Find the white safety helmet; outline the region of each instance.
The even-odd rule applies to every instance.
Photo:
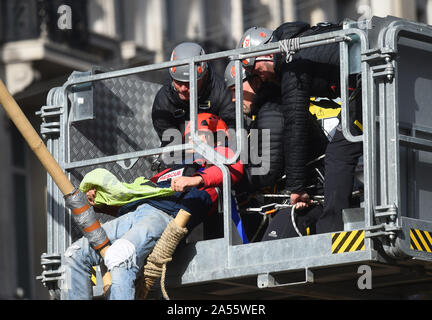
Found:
[[[195,43],[191,42],[183,42],[175,47],[172,52],[170,61],[174,61],[189,58],[196,56],[205,55],[204,49],[199,45]],[[175,80],[183,82],[189,82],[189,65],[183,65],[181,66],[176,66],[169,68],[169,72],[171,77]],[[197,80],[201,79],[207,71],[208,67],[207,62],[202,62],[197,64]]]
[[[244,33],[239,43],[238,48],[245,48],[254,47],[268,43],[271,41],[273,31],[267,28],[261,27],[251,27]],[[250,57],[252,58],[242,59],[242,63],[245,69],[252,69],[254,66],[256,61],[265,60],[273,60],[268,57]]]

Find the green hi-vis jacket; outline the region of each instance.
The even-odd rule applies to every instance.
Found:
[[[127,183],[119,181],[116,176],[111,173],[107,170],[102,168],[97,168],[86,174],[80,184],[80,190],[84,193],[88,192],[91,189],[96,189],[95,206],[101,205],[120,206],[140,199],[164,196],[169,196],[175,193],[171,188],[162,188],[158,187],[148,179],[144,177],[137,177],[133,183]]]

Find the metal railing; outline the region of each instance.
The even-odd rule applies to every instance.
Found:
[[[231,232],[231,187],[229,174],[226,165],[236,162],[241,154],[244,143],[244,138],[242,134],[243,124],[243,111],[242,104],[243,96],[240,72],[236,72],[235,82],[236,90],[236,136],[237,148],[233,157],[227,160],[208,146],[200,144],[196,135],[197,103],[197,90],[196,67],[198,62],[227,58],[235,60],[235,68],[239,71],[241,59],[262,55],[281,52],[280,43],[276,42],[251,48],[236,49],[194,57],[192,58],[149,65],[69,79],[62,87],[63,99],[61,122],[60,144],[65,146],[64,155],[60,155],[60,164],[65,170],[92,165],[100,165],[109,162],[156,155],[163,153],[193,148],[202,154],[207,159],[220,168],[223,174],[223,189],[224,231],[227,245],[232,245]],[[186,144],[109,156],[88,160],[69,162],[70,154],[69,131],[67,98],[71,88],[78,85],[120,77],[124,77],[142,73],[165,69],[183,65],[189,65],[190,71],[190,117],[193,142]],[[334,32],[306,37],[299,39],[299,49],[307,48],[334,43],[341,43],[342,52],[341,67],[342,107],[342,125],[344,132],[348,139],[353,136],[348,132],[348,106],[346,92],[347,87],[348,63],[344,58],[347,54],[347,42],[351,41],[350,35],[355,35],[360,40],[362,52],[367,49],[367,40],[363,31],[359,29],[347,29]],[[367,64],[362,63],[362,77],[363,83],[367,83]],[[366,172],[371,165],[371,160],[365,163]],[[364,105],[368,104],[368,97],[364,92]],[[371,212],[371,206],[367,206],[366,212]],[[363,137],[356,137],[352,140],[357,141]],[[372,222],[371,216],[368,221]]]
[[[400,244],[394,241],[402,230],[401,207],[399,144],[404,143],[421,150],[432,151],[430,140],[399,133],[398,91],[395,79],[397,74],[395,56],[400,32],[405,31],[425,37],[425,33],[432,37],[432,28],[408,22],[397,22],[380,27],[377,48],[371,48],[368,31],[347,25],[341,30],[299,39],[299,49],[339,42],[340,53],[341,119],[342,132],[348,141],[363,142],[364,170],[364,201],[362,207],[364,214],[365,250],[341,255],[330,254],[328,234],[274,241],[272,245],[273,254],[268,251],[268,243],[254,243],[238,246],[233,245],[233,229],[231,221],[231,182],[229,172],[226,166],[238,160],[244,144],[243,127],[243,95],[240,68],[242,59],[281,52],[282,48],[277,42],[250,48],[235,49],[187,59],[71,78],[49,98],[55,101],[57,109],[46,108],[41,112],[51,116],[52,109],[58,117],[58,137],[48,140],[48,146],[62,168],[68,171],[77,168],[154,155],[193,148],[222,170],[223,178],[223,204],[224,240],[211,243],[216,257],[211,257],[210,262],[202,256],[207,252],[205,245],[197,246],[196,261],[188,266],[182,278],[184,283],[196,283],[202,281],[250,275],[267,276],[272,272],[310,268],[378,259],[372,241],[379,238],[384,241],[384,251],[397,258]],[[75,86],[115,78],[130,76],[141,73],[164,69],[188,64],[190,72],[190,112],[192,143],[125,153],[88,160],[70,161],[70,124],[68,104],[68,95]],[[211,148],[200,143],[196,134],[197,108],[197,88],[196,65],[200,62],[225,58],[235,59],[236,115],[236,148],[234,156],[229,159],[222,157]],[[71,224],[64,206],[62,196],[48,176],[49,209],[48,224],[48,253],[44,260],[46,265],[58,265],[56,254],[63,253],[72,240],[66,235]],[[362,97],[363,134],[357,137],[350,132],[348,93],[348,79],[353,70],[361,75]],[[210,271],[194,272],[195,263],[206,264]],[[55,282],[58,278],[58,272],[48,270],[46,275],[51,275]],[[415,128],[432,136],[432,129],[417,127]],[[263,256],[268,256],[271,262],[263,262]],[[45,129],[50,133],[51,126],[46,124]],[[410,242],[405,233],[404,243]],[[352,58],[353,50],[358,60]],[[390,245],[386,246],[385,240],[390,240]],[[246,256],[250,264],[245,265]]]

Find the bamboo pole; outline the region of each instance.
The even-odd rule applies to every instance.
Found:
[[[74,191],[74,187],[65,174],[57,162],[53,157],[46,147],[44,143],[32,126],[22,111],[1,80],[0,81],[0,104],[2,105],[6,112],[26,141],[31,149],[36,155],[44,167],[50,175],[63,194],[64,195],[70,194]]]
[[[31,124],[15,100],[11,95],[1,79],[0,82],[0,103],[3,107],[10,118],[24,138],[29,146],[60,190],[64,196],[72,193],[75,188],[57,162],[51,154],[40,137]],[[104,287],[108,286],[112,280],[108,271],[104,276]],[[103,259],[108,246],[99,251]]]
[[[3,107],[26,141],[31,149],[35,154],[54,181],[64,196],[65,195],[71,194],[75,188],[57,162],[53,157],[18,105],[7,89],[2,81],[0,79],[0,103]],[[174,220],[178,228],[185,228],[191,214],[181,209]],[[103,278],[105,293],[111,282],[111,277],[109,272],[106,272]],[[151,287],[154,283],[155,279],[150,279],[146,282],[144,298],[146,296]],[[104,258],[107,246],[100,251],[102,258]],[[173,252],[177,244],[171,248],[168,248],[168,251]],[[161,245],[159,240],[155,247]]]

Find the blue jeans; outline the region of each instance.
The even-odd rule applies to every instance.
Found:
[[[134,211],[103,224],[102,226],[111,242],[110,248],[106,251],[105,262],[111,274],[112,284],[108,299],[133,300],[135,296],[135,286],[134,282],[146,258],[150,253],[172,217],[166,213],[147,204],[142,204]],[[100,255],[96,253],[94,249],[90,247],[87,239],[82,237],[71,245],[65,252],[63,265],[65,269],[65,279],[62,286],[62,299],[80,300],[92,298],[91,271],[93,266],[101,264],[103,260]]]

